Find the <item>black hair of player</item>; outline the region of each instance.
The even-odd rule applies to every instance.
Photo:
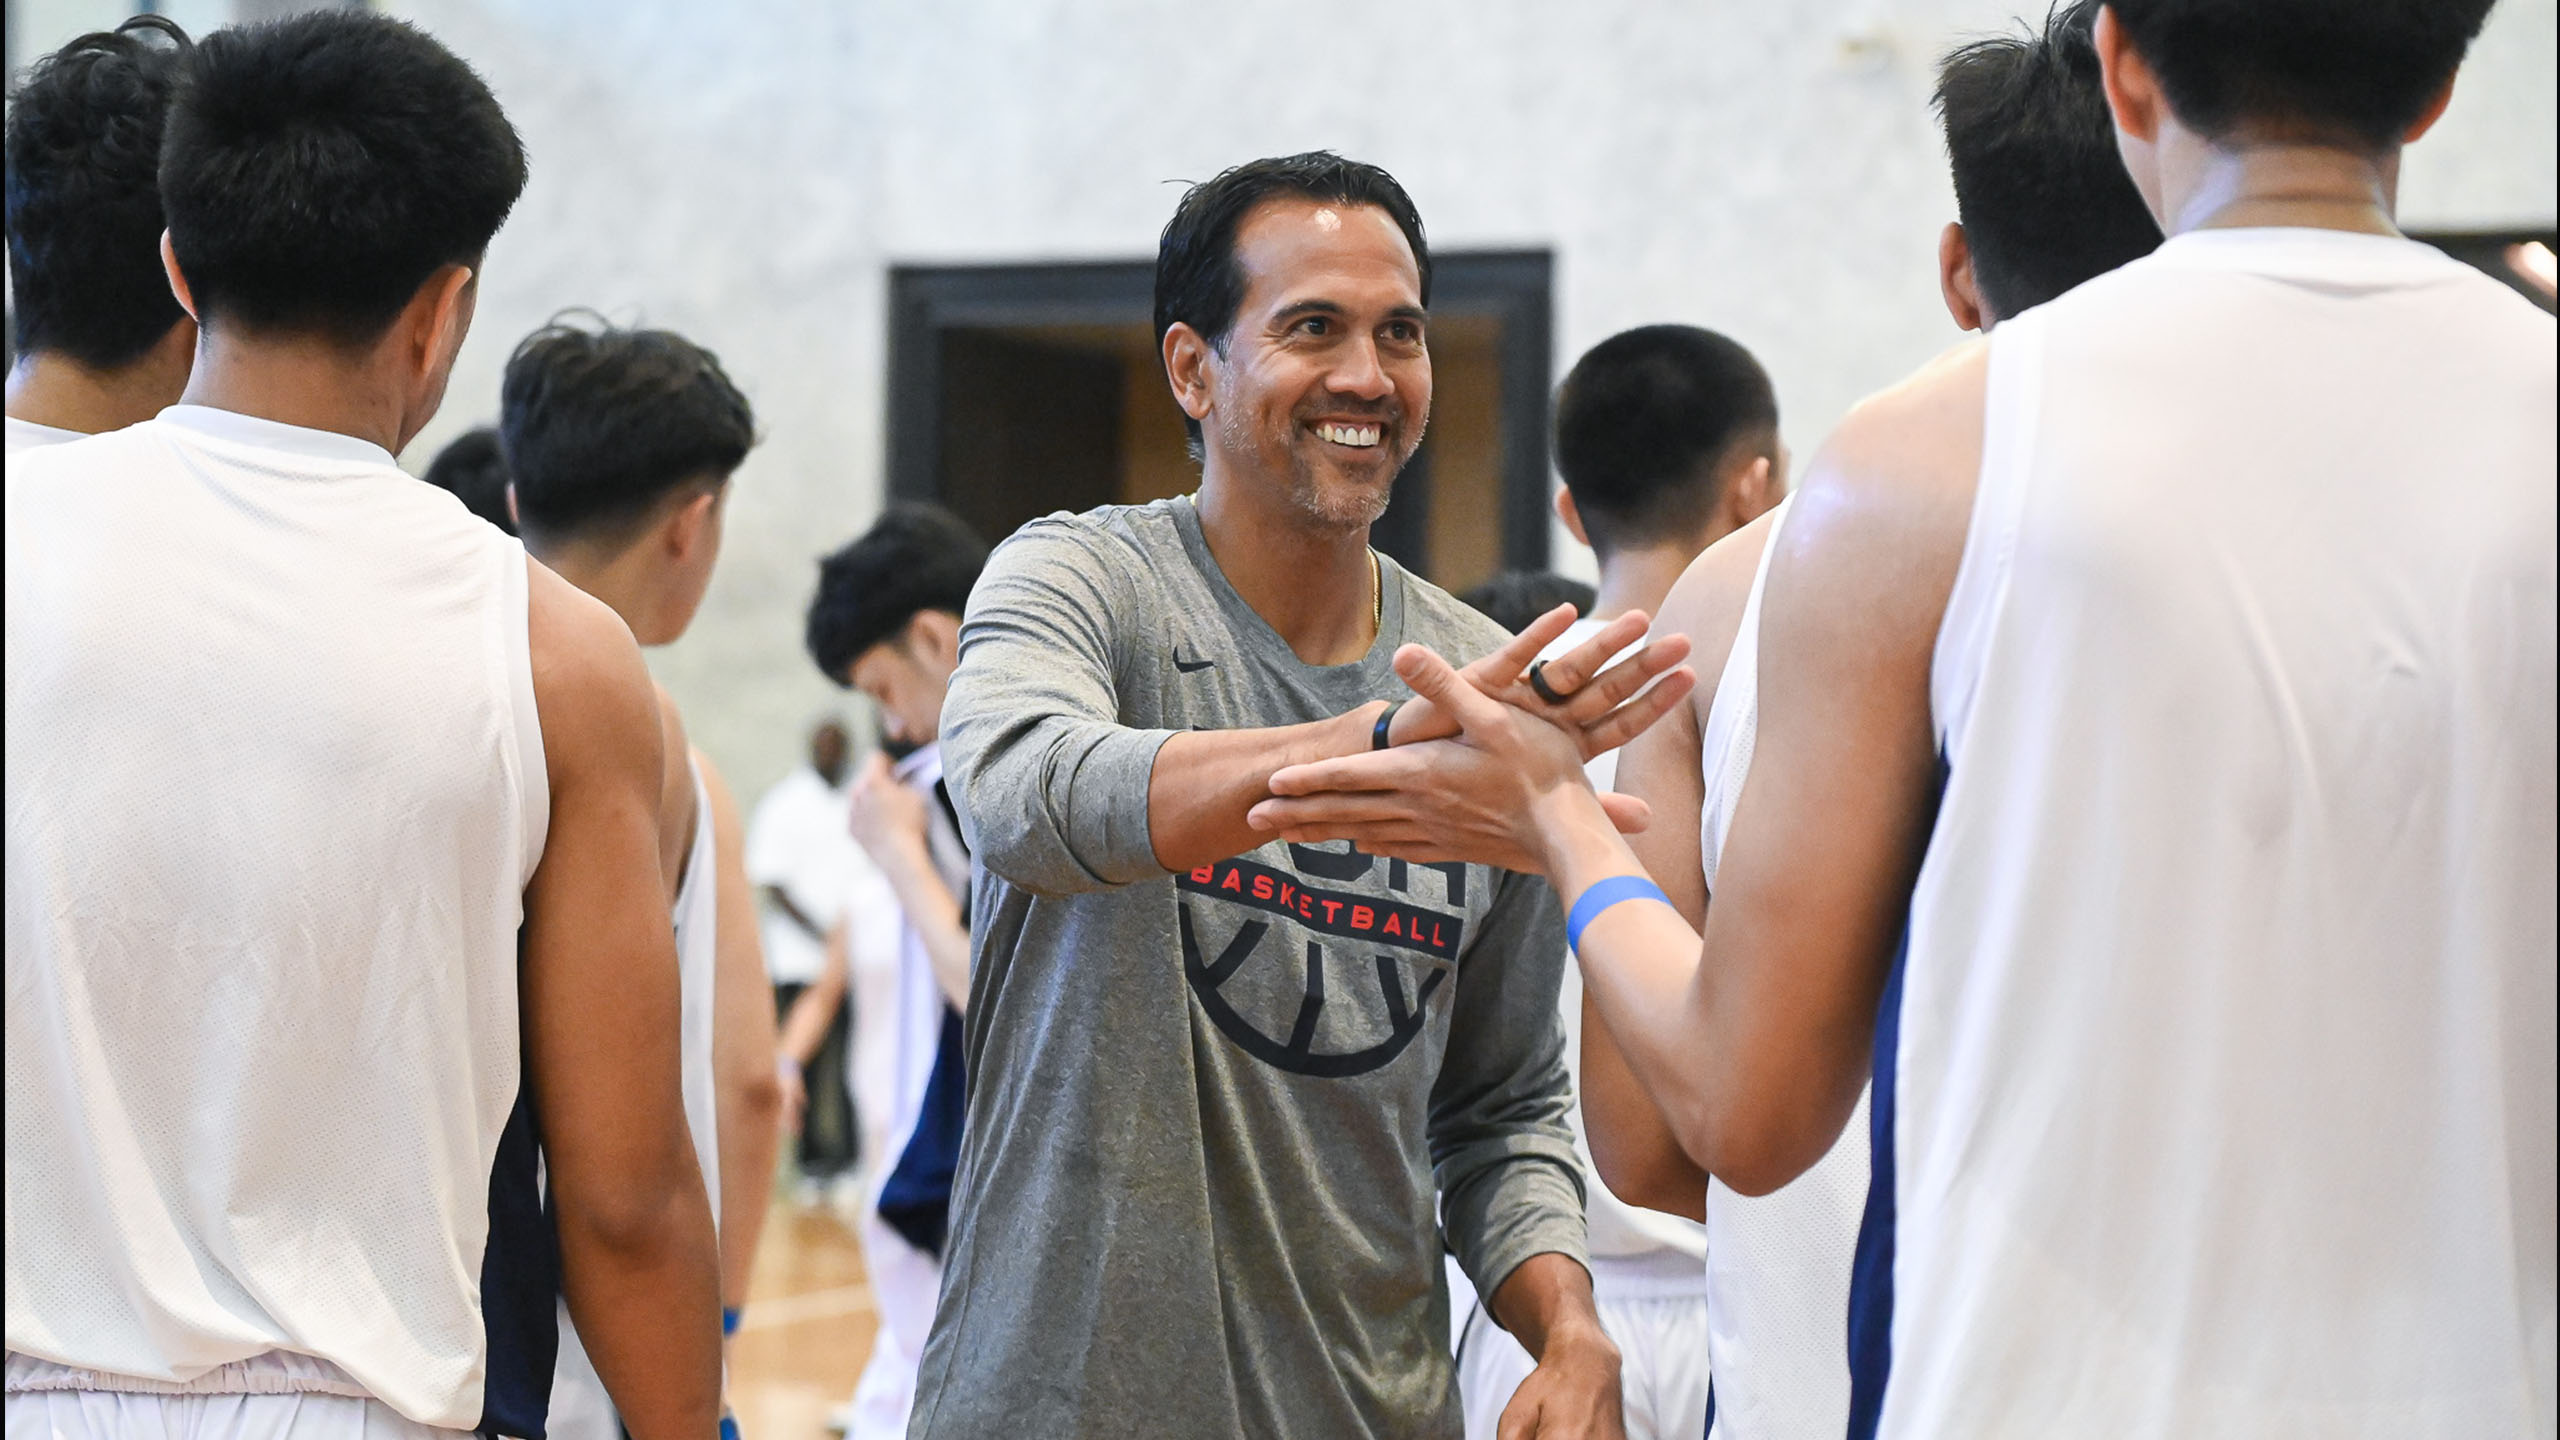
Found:
[[[1572,603],[1580,616],[1588,617],[1597,597],[1593,586],[1552,571],[1505,571],[1464,592],[1459,598],[1513,635],[1560,604]]]
[[[1578,360],[1558,389],[1554,422],[1557,464],[1595,551],[1605,557],[1623,548],[1688,541],[1699,532],[1718,499],[1727,467],[1741,454],[1776,455],[1779,419],[1773,384],[1749,350],[1727,337],[1695,326],[1662,324],[1633,328],[1602,341]]]
[[[521,143],[487,86],[471,68],[423,30],[357,6],[316,9],[275,21],[220,30],[197,45],[170,111],[160,161],[160,183],[171,243],[202,322],[215,329],[230,321],[254,332],[316,334],[353,347],[374,342],[431,276],[448,263],[476,266],[525,185],[526,163]]]
[[[502,381],[499,431],[521,530],[548,542],[604,534],[644,521],[661,499],[686,487],[717,487],[741,464],[757,440],[752,407],[710,351],[669,330],[615,328],[590,312],[566,312],[522,340],[507,361]]]
[[[1934,101],[1943,128],[1957,202],[1977,286],[1988,307],[2002,319],[2020,313],[2157,248],[2162,233],[2122,163],[2091,34],[2098,0],[2080,0],[2051,10],[2040,34],[1986,38],[1951,51],[1941,62]]]
[[[853,664],[871,647],[898,636],[916,615],[933,610],[961,616],[987,558],[987,545],[966,522],[942,506],[907,500],[891,504],[867,532],[820,561],[818,586],[807,613],[805,637],[808,652],[822,673],[838,685],[849,685]]]
[[[1230,168],[1186,190],[1161,235],[1154,274],[1153,321],[1159,355],[1164,337],[1175,323],[1186,323],[1222,355],[1245,292],[1246,278],[1235,256],[1236,236],[1247,215],[1268,199],[1293,198],[1343,205],[1373,206],[1386,212],[1402,232],[1414,256],[1419,276],[1418,299],[1427,306],[1431,291],[1432,261],[1419,212],[1400,184],[1386,170],[1327,151],[1311,151],[1289,156],[1253,160]],[[1202,432],[1198,421],[1184,416],[1195,460],[1199,457]]]
[[[169,287],[158,248],[165,224],[157,169],[165,120],[190,42],[183,30],[163,17],[148,15],[131,18],[115,31],[85,34],[32,64],[12,92],[6,124],[6,229],[16,353],[56,353],[95,370],[113,371],[136,362],[186,317]]]
[[[473,513],[511,535],[517,533],[507,503],[508,478],[499,434],[494,427],[483,426],[468,430],[446,445],[428,466],[424,478],[426,482],[453,493]]]
[[[2181,124],[2217,142],[2249,129],[2277,138],[2332,143],[2378,152],[2395,148],[2451,78],[2485,22],[2492,0],[2110,0],[2118,25],[2154,73]]]

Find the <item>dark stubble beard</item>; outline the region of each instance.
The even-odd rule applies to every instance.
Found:
[[[1279,444],[1288,458],[1285,492],[1289,505],[1319,529],[1365,530],[1374,525],[1391,501],[1393,484],[1420,444],[1421,433],[1415,430],[1410,443],[1397,455],[1387,483],[1373,490],[1326,486],[1318,466],[1297,438],[1301,433],[1297,417],[1291,416]],[[1256,449],[1247,422],[1221,417],[1218,423],[1228,453],[1253,453]],[[1381,415],[1382,444],[1405,436],[1402,424]]]

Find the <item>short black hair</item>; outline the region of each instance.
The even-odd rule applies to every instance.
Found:
[[[2493,6],[2491,0],[2113,0],[2109,4],[2129,41],[2154,72],[2182,125],[2220,141],[2246,125],[2268,126],[2284,136],[2346,143],[2374,151],[2395,148],[2454,73]]]
[[[2000,319],[2014,316],[2157,248],[2162,232],[2123,166],[2091,36],[2097,0],[2055,7],[2040,34],[1986,39],[1952,50],[1941,63],[1934,99],[1944,130],[1958,210],[1981,298]]]
[[[159,16],[138,16],[112,32],[85,34],[32,64],[12,94],[6,125],[6,236],[13,291],[14,346],[19,353],[54,352],[95,370],[114,370],[136,362],[184,318],[160,261],[159,240],[165,224],[157,172],[165,119],[189,42],[182,29]]]
[[[1694,536],[1718,499],[1724,467],[1740,452],[1774,455],[1780,416],[1770,377],[1747,349],[1724,335],[1693,326],[1662,324],[1628,330],[1598,343],[1579,360],[1558,389],[1554,423],[1557,464],[1595,550],[1604,555],[1621,549]]]
[[[1411,199],[1394,177],[1381,168],[1320,150],[1241,163],[1187,189],[1161,235],[1154,276],[1153,321],[1159,356],[1164,337],[1176,322],[1188,324],[1222,353],[1244,294],[1246,280],[1234,254],[1239,226],[1255,207],[1273,198],[1299,198],[1318,202],[1377,207],[1393,218],[1413,252],[1419,275],[1419,300],[1427,306],[1431,292],[1432,262],[1422,222]],[[1186,427],[1195,448],[1201,439],[1200,423],[1185,415]]]
[[[505,498],[508,480],[499,434],[494,427],[484,426],[469,430],[445,446],[428,466],[424,478],[426,482],[455,494],[471,512],[511,535],[517,533]]]
[[[1506,571],[1466,591],[1459,598],[1513,635],[1560,604],[1572,603],[1580,615],[1588,617],[1597,596],[1592,585],[1549,571]]]
[[[916,614],[936,610],[961,615],[987,558],[987,546],[961,518],[937,504],[909,501],[892,503],[867,532],[819,562],[819,584],[808,611],[805,636],[810,657],[831,681],[846,686],[854,662],[870,648],[899,634]]]
[[[725,482],[757,442],[752,407],[711,352],[668,330],[615,328],[588,312],[572,312],[531,333],[515,348],[503,372],[499,432],[522,528],[543,538],[592,534],[637,522],[663,497],[687,485]]]
[[[214,33],[196,47],[169,115],[159,177],[172,246],[203,322],[234,320],[251,330],[319,334],[355,346],[375,340],[432,274],[446,264],[476,265],[524,187],[527,169],[520,141],[486,85],[470,67],[420,29],[358,7],[333,7]]]

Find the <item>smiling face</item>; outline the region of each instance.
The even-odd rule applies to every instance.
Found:
[[[1201,422],[1215,468],[1322,528],[1365,529],[1385,510],[1393,480],[1421,442],[1430,411],[1432,384],[1418,269],[1412,250],[1392,218],[1380,208],[1289,198],[1261,203],[1238,226],[1234,254],[1246,286],[1223,347],[1206,346],[1190,386],[1175,365],[1178,399]],[[1169,347],[1189,332],[1180,326]]]

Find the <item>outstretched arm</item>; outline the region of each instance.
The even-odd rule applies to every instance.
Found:
[[[779,1146],[783,1096],[776,1065],[777,1027],[760,944],[752,889],[744,869],[742,828],[734,799],[712,761],[696,750],[693,757],[710,799],[715,850],[716,939],[713,1060],[717,1083],[716,1116],[721,1192],[718,1197],[723,1306],[732,1310],[745,1305],[757,1247],[769,1203]]]
[[[527,887],[522,992],[529,1082],[542,1122],[569,1310],[628,1430],[641,1440],[709,1435],[719,1423],[720,1361],[718,1262],[709,1203],[686,1128],[680,1096],[677,969],[661,871],[659,824],[664,761],[656,695],[628,631],[609,609],[530,561],[534,686],[550,783],[550,823],[541,862]]]
[[[1699,936],[1672,906],[1637,901],[1608,907],[1584,930],[1580,952],[1587,991],[1693,1160],[1739,1193],[1765,1194],[1803,1173],[1835,1142],[1865,1082],[1876,1008],[1932,821],[1936,764],[1928,684],[1936,631],[1962,550],[1980,458],[1981,350],[1973,347],[1859,408],[1813,466],[1782,540],[1763,599],[1759,743],[1724,851],[1701,964]],[[1570,904],[1600,880],[1644,872],[1582,784],[1570,744],[1539,719],[1472,693],[1438,657],[1411,646],[1397,660],[1407,679],[1458,716],[1461,739],[1282,772],[1258,814],[1290,838],[1317,840],[1389,828],[1359,815],[1415,805],[1406,794],[1431,791],[1434,804],[1491,831],[1506,826]],[[1427,835],[1363,845],[1364,850],[1436,859]]]
[[[1384,700],[1307,724],[1251,730],[1176,732],[1120,725],[1114,666],[1121,645],[1115,630],[1141,602],[1125,576],[1125,557],[1092,548],[1098,543],[1063,522],[1034,522],[997,550],[972,597],[941,729],[946,770],[978,858],[998,875],[1040,893],[1068,893],[1130,883],[1233,856],[1270,839],[1245,819],[1249,808],[1268,794],[1268,776],[1286,765],[1368,750]],[[1678,660],[1684,648],[1657,646],[1616,667],[1558,715],[1580,734],[1620,723],[1601,703],[1611,693],[1621,699]],[[1491,689],[1525,692],[1516,679],[1538,650],[1571,622],[1562,608],[1466,671]],[[1644,633],[1645,616],[1625,616],[1555,665],[1579,682]],[[1396,715],[1392,737],[1398,745],[1449,730],[1446,718],[1429,705],[1415,704]],[[1614,730],[1592,738],[1595,753],[1624,739]],[[1641,806],[1620,809],[1630,825],[1641,824]]]

